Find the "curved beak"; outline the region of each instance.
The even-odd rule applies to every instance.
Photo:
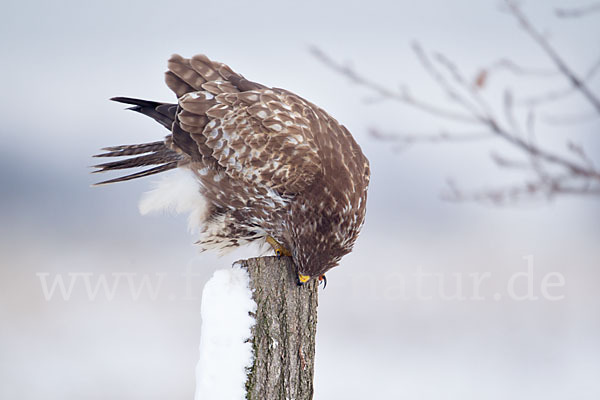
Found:
[[[323,282],[323,289],[325,289],[327,285],[327,279],[324,273],[323,275],[319,276],[319,282]]]

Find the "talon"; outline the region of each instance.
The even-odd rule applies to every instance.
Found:
[[[327,279],[325,275],[326,274],[323,274],[319,276],[318,281],[319,279],[319,284],[323,283],[323,289],[325,289],[327,284]]]
[[[266,240],[273,248],[275,252],[275,255],[279,258],[281,258],[281,256],[291,256],[291,252],[289,251],[278,242],[272,237],[271,236],[267,236]]]

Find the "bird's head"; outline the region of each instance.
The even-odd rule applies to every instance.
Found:
[[[295,238],[292,253],[293,260],[298,269],[298,281],[299,285],[305,284],[311,280],[316,279],[323,280],[326,272],[338,265],[342,257],[351,251],[354,240],[347,241],[339,240],[346,232],[331,229],[330,225],[325,229],[314,229],[308,234]]]
[[[298,283],[303,284],[313,279],[319,279],[328,271],[338,265],[342,257],[351,251],[358,236],[364,221],[366,200],[366,189],[359,192],[337,190],[335,183],[331,182],[325,186],[314,185],[292,208],[286,224],[287,238],[294,262],[298,268]]]
[[[326,283],[325,273],[339,264],[341,256],[333,256],[332,254],[320,253],[304,253],[304,255],[298,255],[300,252],[295,251],[293,255],[294,262],[298,267],[297,275],[298,277],[298,285],[303,285],[314,279],[317,279]]]

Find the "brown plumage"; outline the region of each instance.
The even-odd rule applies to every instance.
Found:
[[[347,129],[317,106],[286,90],[268,87],[247,80],[224,64],[211,61],[202,54],[187,60],[175,54],[169,61],[165,79],[167,84],[176,94],[178,101],[174,104],[119,97],[112,100],[132,105],[130,109],[153,118],[172,132],[162,142],[110,147],[96,157],[135,156],[126,159],[97,165],[97,172],[136,167],[153,166],[146,170],[99,183],[112,183],[150,175],[178,167],[190,169],[195,174],[200,192],[207,204],[201,221],[202,229],[198,244],[204,249],[216,248],[224,250],[271,236],[290,252],[300,274],[317,278],[339,263],[342,256],[350,252],[364,221],[369,173],[369,163]]]

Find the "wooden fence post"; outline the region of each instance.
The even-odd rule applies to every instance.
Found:
[[[318,283],[315,279],[302,286],[298,286],[295,267],[290,257],[261,257],[236,262],[248,271],[253,298],[257,305],[255,317],[256,323],[252,329],[253,364],[248,371],[246,386],[246,398],[250,400],[311,400],[313,396],[313,386],[315,351],[315,340],[317,323]]]

